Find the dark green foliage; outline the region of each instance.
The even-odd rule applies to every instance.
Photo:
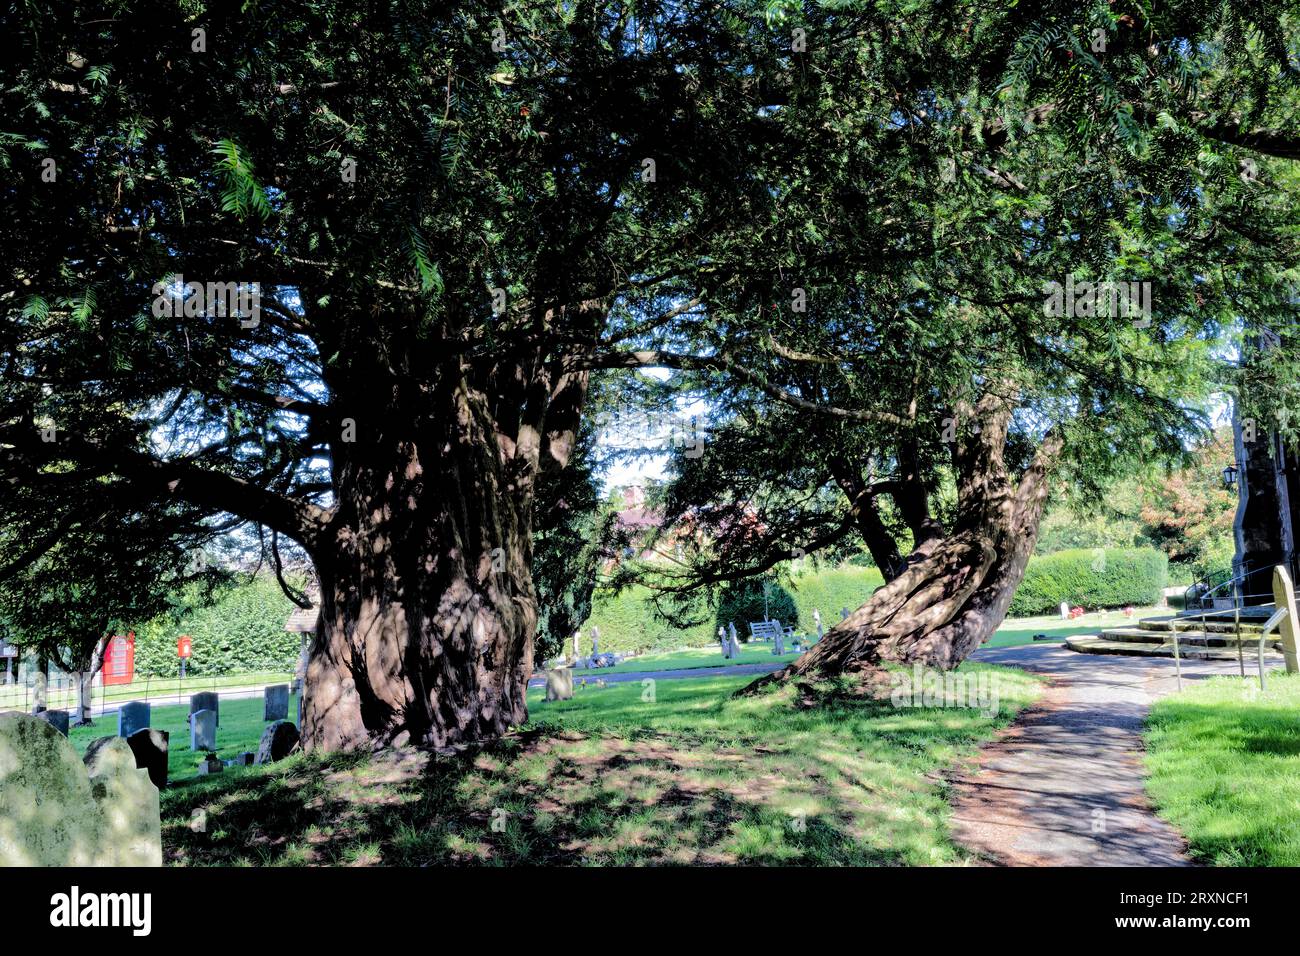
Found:
[[[1061,602],[1090,609],[1153,605],[1158,603],[1168,578],[1168,559],[1164,553],[1153,549],[1099,549],[1073,550],[1035,557],[1030,561],[1023,580],[1012,601],[1009,612],[1013,616],[1048,614],[1057,611]]]
[[[562,655],[570,649],[566,642],[591,614],[593,596],[600,564],[609,557],[614,536],[616,508],[601,496],[601,486],[593,471],[593,431],[589,426],[582,429],[568,468],[545,470],[539,483],[533,538],[532,574],[538,597],[538,626],[535,641],[535,660],[542,661]]]
[[[784,586],[773,578],[747,578],[725,584],[720,593],[715,627],[735,624],[738,637],[742,640],[749,640],[748,623],[769,620],[776,620],[789,627],[798,623],[798,610],[794,598]]]

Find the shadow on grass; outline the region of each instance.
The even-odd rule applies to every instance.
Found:
[[[230,864],[534,865],[627,864],[892,865],[958,861],[963,857],[947,838],[946,813],[937,773],[1007,721],[954,710],[894,708],[885,700],[830,694],[816,708],[801,710],[788,692],[735,702],[726,695],[741,679],[661,683],[653,700],[645,700],[640,685],[614,685],[559,704],[534,706],[534,726],[507,739],[455,756],[436,756],[410,747],[377,755],[300,755],[272,766],[241,769],[167,790],[163,797],[164,839],[168,862],[191,865]]]

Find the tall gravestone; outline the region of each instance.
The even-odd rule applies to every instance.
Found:
[[[208,752],[216,750],[216,712],[208,710],[198,710],[190,716],[191,744],[191,750],[196,751]]]
[[[200,692],[191,696],[190,711],[191,716],[199,710],[208,710],[212,712],[217,726],[219,726],[219,695],[214,692]]]
[[[67,711],[63,710],[47,710],[42,711],[36,715],[37,719],[44,721],[53,727],[66,738],[69,732],[69,715]]]
[[[137,731],[126,739],[135,757],[136,767],[146,770],[151,781],[160,791],[166,787],[168,778],[169,733],[151,728],[146,728]]]
[[[148,702],[138,701],[123,703],[118,710],[118,737],[129,738],[138,731],[149,727],[151,722],[151,706]]]
[[[162,862],[161,834],[158,791],[145,772],[136,768],[134,756],[126,741],[114,736],[95,741],[83,765],[71,743],[46,721],[20,713],[0,713],[0,866],[160,866]]]
[[[289,685],[282,684],[269,686],[264,689],[264,721],[287,720],[288,713],[289,691]]]
[[[1300,632],[1300,619],[1297,619],[1297,602],[1293,584],[1285,566],[1279,565],[1274,569],[1273,589],[1277,610],[1286,609],[1288,613],[1279,626],[1279,634],[1287,673],[1296,673],[1300,668],[1300,657],[1297,646],[1297,636]]]

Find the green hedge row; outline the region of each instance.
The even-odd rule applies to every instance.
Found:
[[[283,594],[273,576],[260,574],[250,583],[237,585],[227,590],[214,604],[185,613],[178,621],[171,617],[158,617],[136,631],[135,669],[139,676],[174,676],[178,673],[177,640],[183,633],[192,637],[192,654],[186,671],[193,675],[220,675],[258,672],[291,672],[296,668],[300,649],[300,634],[284,631],[284,623],[295,608]]]
[[[582,652],[590,651],[590,626],[600,626],[600,650],[624,653],[671,649],[684,646],[707,646],[715,640],[716,628],[713,614],[707,614],[708,623],[681,630],[654,618],[649,589],[632,587],[615,596],[599,593],[594,597],[592,613],[583,625]],[[847,565],[837,568],[806,572],[785,586],[797,610],[798,629],[810,632],[814,629],[813,609],[819,609],[826,631],[839,621],[841,608],[857,609],[883,581],[878,569]],[[748,636],[747,619],[736,622],[738,634]],[[785,599],[778,597],[776,601],[784,607]],[[761,619],[761,610],[753,619]],[[796,624],[787,618],[783,623]]]
[[[1162,551],[1151,549],[1105,549],[1098,548],[1062,551],[1032,558],[1028,564],[1024,578],[1012,600],[1009,610],[1009,616],[1029,616],[1054,613],[1062,602],[1091,609],[1154,605],[1158,603],[1168,578],[1168,558]]]

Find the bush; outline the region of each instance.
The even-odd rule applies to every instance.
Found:
[[[795,578],[793,584],[794,599],[798,609],[798,627],[809,634],[816,632],[812,611],[820,609],[824,630],[828,631],[841,620],[840,610],[844,608],[854,611],[869,599],[872,593],[884,584],[883,577],[877,568],[850,564],[836,568],[829,568],[805,573]]]
[[[264,672],[292,672],[296,667],[301,647],[301,634],[284,631],[284,624],[295,607],[283,594],[272,575],[260,575],[250,582],[236,585],[227,590],[210,606],[189,610],[179,617],[163,616],[150,621],[136,632],[135,668],[140,676],[174,676],[178,674],[177,639],[184,633],[192,638],[193,655],[187,666],[187,673],[195,676]]]
[[[706,622],[691,628],[680,629],[656,617],[651,590],[634,585],[618,593],[598,592],[593,597],[591,614],[582,625],[581,649],[584,654],[590,653],[590,628],[594,625],[600,628],[599,644],[601,652],[635,653],[688,646],[705,646],[714,641],[715,627]],[[564,649],[567,654],[572,647],[568,642]]]
[[[690,628],[680,629],[655,618],[650,591],[642,587],[631,587],[616,595],[605,592],[595,595],[591,615],[583,624],[583,653],[590,651],[590,626],[597,625],[601,630],[600,647],[602,651],[629,653],[706,646],[715,642],[718,623],[736,623],[738,636],[748,637],[748,622],[763,620],[761,584],[756,586],[757,601],[745,607],[732,602],[728,611],[719,610],[713,620]],[[857,609],[884,580],[877,569],[848,564],[840,567],[806,572],[796,577],[788,587],[777,586],[781,596],[769,595],[769,616],[808,633],[814,632],[813,609],[820,609],[824,628],[827,632],[840,618],[840,608]]]
[[[718,626],[727,626],[734,623],[738,638],[744,641],[749,639],[749,623],[762,621],[766,619],[776,620],[788,626],[794,623],[798,616],[798,609],[789,591],[778,582],[754,577],[728,583],[720,593],[714,631],[715,636]],[[765,598],[765,585],[768,593]]]
[[[1012,600],[1009,610],[1010,616],[1027,616],[1051,613],[1057,610],[1062,601],[1088,608],[1105,608],[1152,605],[1159,602],[1168,577],[1168,558],[1163,552],[1153,549],[1098,549],[1070,550],[1031,558],[1024,577]]]

